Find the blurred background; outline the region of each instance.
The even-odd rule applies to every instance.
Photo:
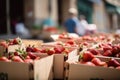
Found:
[[[73,8],[77,9],[78,13],[78,18],[80,14],[85,16],[88,23],[91,24],[95,24],[98,32],[107,32],[107,33],[111,32],[115,32],[119,33],[120,25],[120,0],[0,0],[0,38],[6,38],[10,37],[10,38],[18,36],[18,35],[23,38],[36,39],[48,39],[49,35],[48,31],[52,31],[53,33],[60,32],[64,31],[63,26],[63,25],[65,21],[68,17],[68,9],[72,7]],[[23,29],[24,29],[23,34],[19,33],[19,28],[17,32],[16,30],[16,25],[17,23],[21,23],[17,26],[24,26]],[[52,26],[52,29],[46,29],[46,26]]]

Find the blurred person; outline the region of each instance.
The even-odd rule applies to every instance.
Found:
[[[65,21],[64,26],[65,30],[70,33],[77,33],[76,28],[77,24],[79,21],[77,17],[77,13],[78,13],[76,9],[75,8],[71,8],[68,10],[69,14],[69,18]]]
[[[23,23],[21,18],[19,18],[18,17],[17,22],[15,26],[15,28],[16,34],[25,36],[28,35],[29,35],[29,31],[28,30],[25,26],[24,23]]]
[[[76,29],[78,35],[81,36],[85,35],[87,31],[86,26],[87,28],[88,24],[86,20],[85,21],[85,17],[80,15],[79,19],[79,23],[78,21]]]
[[[97,32],[97,28],[95,24],[88,24],[88,23],[85,16],[84,15],[80,15],[79,19],[80,17],[80,23],[82,27],[84,35],[88,35],[93,34]],[[79,30],[79,29],[78,28],[78,30]]]
[[[87,30],[88,24],[88,23],[85,16],[84,15],[80,15],[79,19],[80,17],[80,22]]]

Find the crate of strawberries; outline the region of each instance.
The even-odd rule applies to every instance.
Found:
[[[45,57],[46,58],[42,58],[41,56],[36,55],[32,52],[28,51],[27,47],[26,49],[22,49],[13,47],[11,48],[16,48],[12,51],[7,52],[7,55],[5,55],[5,53],[0,54],[0,66],[1,64],[0,71],[0,80],[32,80],[30,79],[41,80],[39,79],[44,80],[52,80],[53,78],[53,55]],[[8,49],[7,46],[6,48]],[[35,47],[34,50],[35,52]]]
[[[75,58],[72,59],[74,60],[68,60],[66,63],[66,70],[65,70],[66,72],[65,77],[66,75],[65,79],[72,80],[79,80],[77,79],[86,80],[119,80],[120,78],[119,73],[120,75],[120,59],[118,58],[103,57],[102,55],[102,57],[98,56],[98,57],[94,55],[90,52],[87,51],[85,52],[81,55]]]
[[[29,45],[30,46],[26,47],[26,51],[29,53],[32,53],[36,55],[37,56],[39,56],[43,58],[51,55],[54,55],[53,67],[54,73],[54,78],[57,79],[63,79],[64,77],[64,62],[69,58],[74,57],[72,56],[77,56],[78,52],[77,48],[75,47],[71,48],[73,47],[67,47],[60,45],[54,44],[56,45],[46,45],[42,44],[39,48],[37,47],[33,47],[35,46]]]

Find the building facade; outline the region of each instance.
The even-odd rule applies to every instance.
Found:
[[[64,22],[68,17],[68,9],[72,7],[76,8],[78,10],[79,14],[78,17],[80,14],[84,14],[86,16],[88,23],[92,23],[97,25],[98,31],[105,32],[110,32],[112,31],[120,28],[120,22],[119,24],[120,18],[119,19],[120,13],[120,4],[119,0],[9,0],[9,10],[9,14],[6,13],[7,6],[7,2],[8,0],[0,0],[0,11],[1,9],[0,18],[0,33],[7,33],[7,28],[8,30],[6,23],[7,25],[7,15],[9,15],[10,16],[9,21],[10,19],[10,24],[11,28],[13,28],[11,24],[13,20],[20,16],[23,20],[26,26],[26,27],[30,28],[34,26],[32,25],[41,25],[44,19],[48,18],[50,16],[58,25],[62,25]]]

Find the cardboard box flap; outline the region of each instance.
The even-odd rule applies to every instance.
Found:
[[[74,63],[78,62],[79,58],[79,54],[78,56],[74,56],[71,58],[67,58],[69,59],[65,62],[70,63]]]
[[[0,80],[1,80],[1,79],[4,75],[4,79],[2,80],[29,80],[29,64],[17,62],[6,62],[0,61]]]
[[[70,59],[78,55],[78,49],[73,48],[73,49],[68,55],[68,59]]]
[[[97,79],[102,80],[119,80],[120,78],[120,70],[108,68],[100,67],[98,67],[94,66],[96,67],[90,66],[89,66],[78,64],[71,64],[70,63],[69,68],[68,80],[81,80],[79,79],[84,80],[90,80],[94,79],[92,80],[96,79],[99,80]]]
[[[64,55],[62,54],[54,54],[54,78],[57,79],[63,79],[63,75],[64,67]]]
[[[17,48],[18,49],[22,49],[20,50],[24,49],[25,51],[25,47],[24,44],[20,44],[22,45],[10,45],[7,50],[9,50],[6,52],[10,53],[8,52],[15,52]]]
[[[46,57],[39,60],[35,61],[34,66],[34,79],[37,80],[52,80],[53,76],[52,70],[53,68],[53,55]]]
[[[34,45],[36,47],[42,46],[40,45],[44,42],[41,40],[32,40],[26,39],[22,39],[23,44],[25,44],[25,46]]]

